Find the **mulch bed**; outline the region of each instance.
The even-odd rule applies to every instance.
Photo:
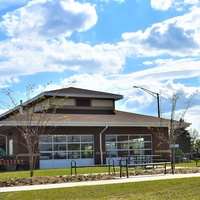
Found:
[[[63,183],[72,182],[91,181],[116,179],[115,178],[119,177],[119,173],[115,173],[111,174],[97,174],[83,175],[69,176],[71,175],[55,176],[46,176],[38,177],[20,178],[16,178],[6,179],[0,180],[0,187],[4,187],[21,186],[30,185],[49,184]],[[129,174],[131,176],[145,175],[156,174],[160,174],[164,173],[163,170],[133,170],[135,171],[130,171]],[[196,168],[177,168],[176,170],[175,168],[175,173],[179,174],[194,173],[200,173],[200,169]],[[169,168],[167,171],[168,174],[172,172]],[[127,177],[126,176],[126,175],[123,171],[123,176]]]

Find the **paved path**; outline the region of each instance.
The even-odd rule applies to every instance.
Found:
[[[165,174],[144,175],[135,176],[131,176],[128,178],[124,177],[111,180],[91,181],[81,182],[61,183],[57,184],[53,184],[35,185],[26,186],[8,187],[4,187],[0,188],[0,193],[3,192],[13,192],[18,191],[37,190],[47,189],[62,188],[80,186],[100,185],[111,184],[125,183],[132,182],[149,181],[153,180],[170,179],[179,178],[196,177],[200,177],[200,173],[192,173],[190,174],[174,174],[176,175],[169,174],[163,175]]]

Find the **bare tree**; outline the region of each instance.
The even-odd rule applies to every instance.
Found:
[[[29,158],[30,174],[31,178],[34,174],[34,171],[36,163],[37,156],[35,156],[39,154],[39,142],[40,136],[44,134],[48,129],[48,133],[52,132],[58,126],[60,122],[66,120],[67,116],[64,116],[63,119],[54,117],[55,113],[57,109],[63,106],[67,97],[67,96],[60,98],[56,98],[60,90],[56,90],[55,96],[50,96],[46,97],[42,94],[48,85],[48,83],[42,90],[40,94],[35,97],[37,98],[31,99],[32,94],[35,93],[35,85],[31,85],[27,86],[26,91],[27,101],[25,102],[20,101],[20,106],[16,101],[14,97],[13,93],[10,89],[6,90],[3,90],[3,93],[11,100],[11,104],[5,102],[1,102],[7,109],[11,109],[12,105],[14,107],[8,116],[10,121],[11,120],[16,122],[16,126],[15,126],[25,140],[25,143],[21,143],[28,149]],[[51,120],[54,116],[53,122]]]
[[[168,143],[171,149],[171,153],[172,171],[173,175],[175,171],[175,159],[176,155],[175,154],[175,150],[176,146],[175,146],[177,138],[182,134],[186,127],[186,123],[187,124],[184,120],[185,115],[189,108],[191,107],[192,101],[194,97],[197,93],[198,91],[195,92],[195,93],[191,95],[191,96],[187,102],[185,102],[184,106],[181,112],[178,116],[179,117],[176,116],[177,112],[177,109],[178,101],[180,98],[181,94],[179,93],[178,92],[173,94],[171,100],[171,115],[167,125],[167,120],[160,119],[160,122],[162,126],[168,126],[169,130],[169,135],[163,134],[164,130],[160,129],[156,129],[156,131],[155,132],[152,128],[152,131],[155,135],[157,137],[160,139],[160,143],[157,145],[162,145],[162,143]]]
[[[176,159],[175,150],[175,146],[177,138],[181,135],[183,130],[184,130],[185,126],[184,118],[186,113],[191,106],[192,105],[192,101],[194,97],[197,93],[197,90],[196,92],[192,94],[188,101],[186,101],[184,107],[179,115],[178,120],[175,116],[177,105],[179,99],[181,94],[179,93],[174,93],[171,99],[171,110],[170,127],[169,125],[170,131],[169,138],[169,142],[171,146],[172,166],[172,172],[174,175],[175,169],[175,157]]]

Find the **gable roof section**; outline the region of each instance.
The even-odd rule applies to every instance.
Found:
[[[53,97],[55,96],[60,97],[64,97],[85,98],[91,98],[104,99],[108,99],[119,100],[123,98],[123,95],[109,93],[97,91],[91,90],[82,89],[73,87],[68,87],[70,88],[64,88],[56,90],[46,91],[38,95],[23,103],[23,106],[25,106],[29,104],[34,102],[43,97]],[[19,109],[21,107],[19,106],[16,107],[0,115],[0,120],[3,118],[5,118],[11,114],[13,112]]]
[[[68,87],[70,88],[65,88],[57,90],[53,90],[45,92],[44,91],[44,96],[61,96],[59,97],[66,96],[72,97],[87,98],[95,98],[106,99],[110,99],[119,100],[123,98],[123,95],[116,94],[104,92],[97,91],[84,89],[77,88],[73,87]]]

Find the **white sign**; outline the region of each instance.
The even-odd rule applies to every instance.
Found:
[[[179,148],[179,144],[173,144],[171,144],[171,148],[174,147],[174,145],[175,145],[175,149],[176,148]]]

